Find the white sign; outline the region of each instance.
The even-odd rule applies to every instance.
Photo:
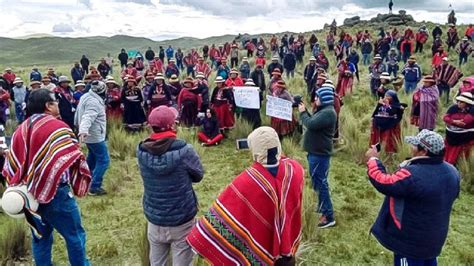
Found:
[[[267,95],[266,114],[268,116],[277,118],[289,121],[292,121],[292,102],[290,101]]]
[[[233,88],[234,92],[234,98],[236,106],[243,108],[252,109],[260,109],[259,87],[235,87]]]

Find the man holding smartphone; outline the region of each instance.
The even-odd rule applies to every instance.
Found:
[[[324,86],[320,88],[315,92],[314,100],[312,98],[313,108],[317,111],[311,115],[303,103],[299,103],[300,121],[306,129],[303,139],[303,149],[308,152],[307,158],[308,160],[310,173],[314,190],[318,193],[319,202],[316,209],[321,215],[318,225],[319,228],[326,228],[334,226],[336,222],[334,218],[332,203],[330,196],[328,180],[330,161],[333,148],[333,137],[335,132],[337,117],[334,107],[334,93],[331,87]]]
[[[460,190],[460,177],[458,171],[450,164],[443,161],[444,149],[444,141],[442,136],[434,132],[424,129],[416,136],[406,137],[405,141],[412,145],[412,158],[400,164],[399,168],[394,174],[387,173],[385,167],[379,159],[375,145],[366,152],[369,180],[378,191],[386,196],[375,224],[371,227],[371,232],[383,246],[394,253],[394,265],[437,265],[437,256],[440,254],[448,233],[450,215],[454,201],[458,197]]]

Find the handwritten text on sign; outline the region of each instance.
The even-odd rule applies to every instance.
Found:
[[[259,87],[234,87],[234,98],[236,106],[244,108],[253,109],[260,109]]]
[[[268,116],[286,120],[288,121],[292,121],[292,102],[287,100],[281,99],[277,97],[269,96],[267,94],[266,115]]]

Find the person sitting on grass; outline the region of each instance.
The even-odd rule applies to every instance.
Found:
[[[248,144],[254,163],[235,178],[229,186],[222,192],[211,206],[209,211],[199,220],[186,239],[195,252],[206,259],[211,265],[295,265],[295,259],[301,237],[302,223],[302,197],[304,181],[304,168],[296,161],[282,156],[282,150],[278,135],[275,130],[269,127],[259,127],[248,136]]]
[[[192,184],[200,182],[203,177],[203,169],[200,159],[193,146],[177,138],[175,127],[175,123],[178,113],[174,108],[162,105],[152,110],[148,118],[148,123],[154,132],[148,138],[140,143],[137,148],[137,158],[140,172],[144,186],[143,205],[145,216],[148,222],[147,236],[150,246],[150,251],[149,255],[150,265],[169,265],[171,259],[174,265],[192,265],[194,254],[191,248],[187,243],[185,239],[195,223],[195,219],[198,209],[197,199]]]
[[[198,134],[198,139],[202,142],[202,146],[206,146],[217,145],[224,139],[224,136],[220,133],[218,120],[216,116],[216,112],[211,109],[207,109],[204,117],[202,117],[200,122],[202,126],[202,130]]]

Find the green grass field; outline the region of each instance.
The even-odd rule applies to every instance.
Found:
[[[318,218],[315,212],[315,196],[307,175],[304,193],[304,219],[303,237],[297,260],[298,265],[319,265],[323,264],[358,265],[362,264],[383,265],[392,263],[392,254],[381,246],[368,232],[376,217],[383,198],[367,181],[364,154],[367,149],[370,129],[370,117],[376,102],[370,97],[367,68],[359,64],[361,81],[355,83],[354,94],[344,99],[345,104],[342,108],[340,126],[345,143],[336,147],[336,152],[331,162],[330,184],[337,226],[331,229],[318,229],[316,225]],[[82,214],[82,220],[87,232],[87,254],[94,265],[138,265],[146,263],[145,217],[142,210],[141,199],[143,191],[142,182],[134,155],[136,145],[148,134],[128,135],[115,123],[111,123],[109,134],[109,147],[112,158],[112,164],[105,178],[105,187],[110,194],[104,197],[88,197],[78,200]],[[221,146],[204,148],[196,142],[196,130],[180,129],[179,136],[192,143],[201,157],[205,170],[205,176],[202,182],[195,185],[200,207],[200,215],[207,210],[211,203],[229,182],[252,162],[248,151],[236,151],[234,143],[235,138],[246,137],[250,130],[246,123],[238,123],[237,128],[232,131],[229,138]],[[474,160],[472,155],[470,160],[461,162],[460,167],[463,175],[461,196],[455,203],[447,242],[439,258],[440,265],[474,265],[474,206]],[[14,221],[0,213],[0,260],[1,264],[12,263],[12,249],[16,248],[19,255],[27,263],[31,262],[30,252],[21,255],[21,251],[29,248],[29,234],[21,236],[25,227],[22,221]],[[283,150],[286,155],[297,160],[307,168],[306,155],[299,146],[300,136],[283,140]],[[302,74],[304,65],[298,65],[295,78],[287,80],[291,94],[303,94],[305,90]],[[54,247],[54,260],[57,265],[67,265],[67,255],[63,240],[57,234]],[[400,152],[390,159],[383,155],[391,170],[409,154],[408,146],[402,145]],[[407,110],[402,124],[402,135],[415,134],[418,130],[409,125],[409,110]],[[426,48],[426,53],[417,56],[424,72],[428,72],[431,56]],[[333,81],[337,80],[334,57],[330,55],[330,75]],[[469,63],[463,67],[465,75],[474,75],[474,62],[471,58]],[[436,131],[445,134],[441,117],[448,107],[442,106]],[[68,73],[71,65],[57,63],[57,73]],[[410,97],[400,92],[402,102],[411,103]],[[24,68],[19,71],[24,78],[30,69]],[[269,125],[269,118],[262,115],[264,124]],[[19,243],[15,246],[8,248],[7,243]],[[450,58],[458,58],[452,50]],[[323,35],[319,32],[318,39],[323,40]],[[2,66],[11,62],[0,62]],[[200,266],[202,261],[195,261]]]

